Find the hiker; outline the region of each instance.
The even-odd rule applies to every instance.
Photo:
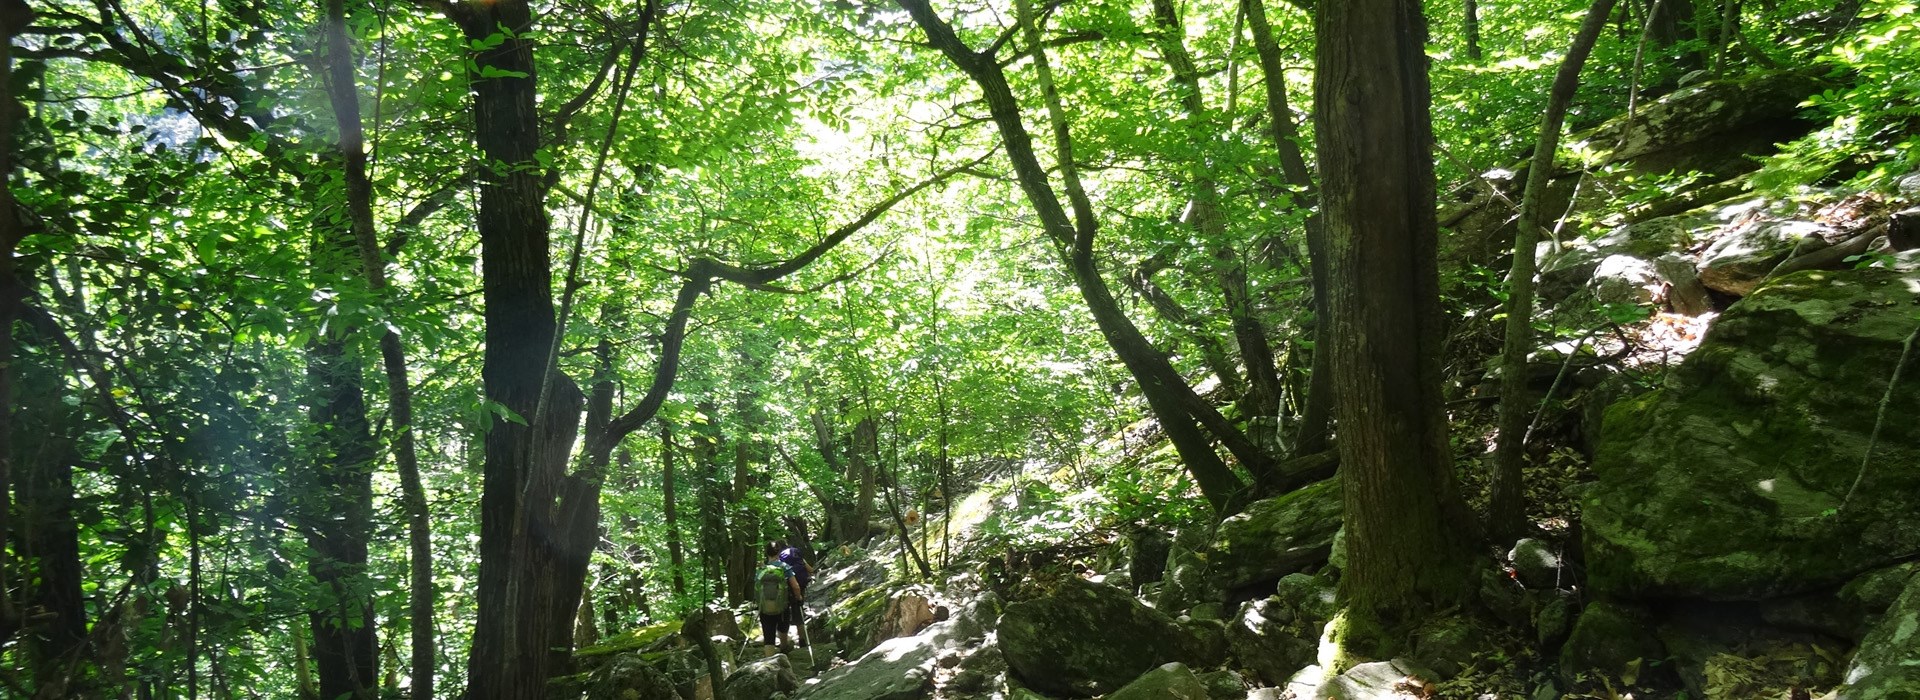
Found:
[[[803,647],[810,647],[810,637],[806,633],[804,611],[805,594],[815,570],[811,564],[807,562],[798,548],[789,546],[783,541],[775,541],[772,546],[779,550],[778,560],[789,567],[794,572],[798,586],[798,594],[789,603],[789,622],[798,629],[797,633]]]
[[[777,543],[770,543],[765,550],[766,560],[757,578],[757,599],[764,647],[774,647],[777,636],[779,648],[784,651],[792,647],[787,627],[799,607],[796,602],[801,596],[801,587],[794,569],[779,559],[782,549]]]

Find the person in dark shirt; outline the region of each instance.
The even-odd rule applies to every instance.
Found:
[[[798,628],[797,634],[803,647],[810,647],[810,640],[805,628],[805,619],[803,611],[805,592],[815,571],[813,567],[804,557],[798,548],[791,547],[782,541],[775,541],[772,546],[779,550],[777,560],[786,565],[794,572],[798,586],[798,594],[789,602],[788,623]]]

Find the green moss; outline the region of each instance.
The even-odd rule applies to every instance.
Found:
[[[607,638],[598,644],[577,650],[574,655],[577,658],[591,658],[636,651],[648,646],[665,636],[679,630],[681,624],[677,621],[663,621]]]

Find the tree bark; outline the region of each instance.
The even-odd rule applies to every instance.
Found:
[[[388,409],[394,432],[391,448],[402,487],[402,506],[407,516],[409,543],[410,690],[414,698],[432,699],[437,664],[433,614],[435,595],[432,564],[430,517],[415,444],[411,389],[404,346],[399,334],[389,325],[381,334],[379,344],[387,389]],[[367,284],[376,295],[386,298],[388,284],[382,250],[376,235],[373,208],[373,187],[369,175],[351,43],[346,30],[346,13],[343,0],[325,0],[328,93],[339,132],[338,151],[340,155],[348,219]]]
[[[673,590],[676,596],[684,596],[686,592],[684,573],[685,562],[677,503],[677,481],[674,456],[676,451],[670,428],[663,424],[661,428],[661,451],[662,473],[663,511],[667,529],[667,545],[669,552]]]
[[[1318,8],[1317,21],[1316,127],[1329,246],[1333,368],[1341,436],[1339,447],[1349,563],[1339,590],[1358,629],[1405,622],[1424,611],[1463,601],[1470,593],[1471,528],[1452,475],[1441,393],[1442,320],[1439,297],[1429,78],[1425,53],[1426,25],[1418,0],[1351,0]]]
[[[1482,60],[1482,51],[1480,43],[1481,36],[1478,4],[1477,0],[1464,0],[1464,7],[1463,30],[1466,46],[1466,53],[1469,60],[1476,63]]]
[[[1228,236],[1227,221],[1219,195],[1219,186],[1211,174],[1211,166],[1200,154],[1208,147],[1206,126],[1215,120],[1204,102],[1197,68],[1183,41],[1186,30],[1172,0],[1152,0],[1162,58],[1172,73],[1175,91],[1185,111],[1189,145],[1195,155],[1186,164],[1190,191],[1188,224],[1213,245],[1215,261],[1214,274],[1245,370],[1246,390],[1240,401],[1243,418],[1278,416],[1281,391],[1274,354],[1268,340],[1264,323],[1255,315],[1244,263]]]
[[[542,145],[536,99],[532,9],[526,0],[453,5],[451,14],[469,41],[486,41],[505,33],[497,44],[474,55],[475,66],[498,77],[471,76],[476,141],[482,160],[478,228],[481,241],[485,349],[482,383],[486,399],[513,417],[496,420],[486,436],[481,504],[480,567],[467,695],[470,700],[544,698],[552,657],[547,651],[565,643],[567,628],[555,625],[554,544],[550,538],[558,526],[552,508],[576,430],[580,400],[578,391],[567,378],[545,374],[548,351],[556,335],[545,180],[535,155]],[[553,381],[554,405],[545,412],[538,408],[547,381]]]
[[[1037,157],[1020,107],[995,56],[970,50],[924,0],[896,0],[923,30],[932,45],[980,86],[1019,185],[1064,262],[1104,338],[1135,379],[1153,412],[1208,500],[1222,514],[1237,511],[1248,497],[1244,486],[1214,451],[1213,439],[1219,439],[1256,474],[1268,459],[1198,396],[1117,305],[1095,259],[1093,242],[1098,228],[1096,215],[1079,181],[1069,131],[1051,84],[1050,71],[1028,11],[1021,14],[1048,107],[1062,179],[1074,212],[1070,215]]]
[[[1499,418],[1487,527],[1496,544],[1510,543],[1527,529],[1524,477],[1526,431],[1534,409],[1532,393],[1528,391],[1527,359],[1534,347],[1533,316],[1537,245],[1545,226],[1544,200],[1567,111],[1576,93],[1583,66],[1614,7],[1615,0],[1594,0],[1555,76],[1542,120],[1523,195],[1509,276],[1501,367]]]
[[[14,457],[13,434],[13,360],[16,354],[16,343],[12,330],[24,307],[27,290],[17,268],[16,249],[29,233],[28,222],[20,215],[18,202],[11,188],[11,174],[18,165],[15,139],[20,130],[19,118],[30,113],[9,89],[0,99],[0,544],[12,538],[12,469]],[[34,18],[33,9],[23,0],[0,0],[0,85],[12,86],[12,40],[31,24]],[[5,551],[0,551],[0,646],[12,640],[22,624],[14,598],[15,584],[7,575],[14,569]]]
[[[1304,223],[1313,293],[1313,348],[1310,358],[1307,395],[1292,453],[1296,456],[1325,452],[1330,436],[1333,407],[1335,400],[1330,348],[1332,327],[1329,303],[1326,233],[1319,207],[1318,189],[1299,143],[1300,138],[1289,103],[1281,51],[1274,36],[1262,0],[1240,0],[1262,71],[1270,132],[1286,183],[1293,192],[1296,205],[1306,210],[1308,215]]]

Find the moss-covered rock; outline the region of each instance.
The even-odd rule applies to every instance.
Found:
[[[1146,672],[1130,683],[1108,696],[1106,700],[1210,700],[1207,686],[1184,664],[1173,662]]]
[[[1850,663],[1838,700],[1920,700],[1920,577],[1912,577],[1901,595],[1869,633]]]
[[[999,626],[999,643],[1014,674],[1032,688],[1044,692],[1075,696],[1098,695],[1116,690],[1148,670],[1173,660],[1194,664],[1204,663],[1202,644],[1193,634],[1163,613],[1145,606],[1120,589],[1069,578],[1044,597],[1009,604]]]
[[[1920,423],[1898,418],[1920,413],[1920,391],[1894,391],[1863,478],[1862,461],[1903,342],[1920,322],[1920,273],[1873,269],[1841,272],[1807,271],[1771,281],[1730,309],[1660,390],[1610,408],[1592,468],[1598,480],[1583,495],[1584,544],[1592,588],[1605,596],[1760,600],[1839,585],[1856,575],[1920,553],[1920,470]],[[1841,504],[1859,477],[1851,502]]]
[[[1590,672],[1596,672],[1608,678],[1618,678],[1633,668],[1663,656],[1663,647],[1651,628],[1651,622],[1644,611],[1620,604],[1598,601],[1588,605],[1577,621],[1571,634],[1561,650],[1560,669],[1564,678],[1570,680]]]
[[[1338,479],[1329,479],[1277,497],[1256,502],[1240,513],[1226,519],[1219,526],[1208,556],[1211,566],[1211,575],[1221,589],[1230,590],[1273,580],[1325,563],[1329,558],[1335,533],[1342,523],[1343,505]]]

